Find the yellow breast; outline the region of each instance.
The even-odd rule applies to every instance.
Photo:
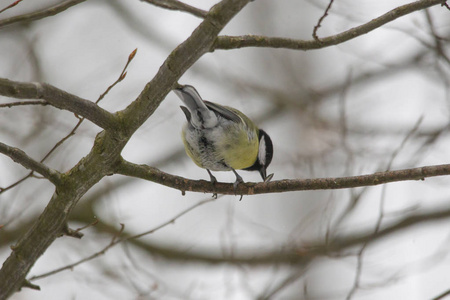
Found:
[[[258,151],[258,141],[257,134],[256,130],[251,130],[249,133],[247,128],[244,128],[245,130],[240,126],[230,126],[232,127],[227,129],[231,132],[227,135],[228,138],[221,140],[218,149],[222,149],[221,154],[225,162],[229,166],[234,169],[244,169],[249,167],[253,165],[257,159]],[[233,135],[230,133],[234,131]]]

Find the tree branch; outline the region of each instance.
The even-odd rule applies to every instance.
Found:
[[[19,106],[36,105],[40,105],[45,106],[50,104],[47,101],[43,100],[38,100],[36,101],[30,101],[12,102],[8,103],[0,104],[0,108],[4,108],[7,107],[9,108]]]
[[[301,40],[285,38],[252,35],[236,36],[219,36],[212,47],[211,52],[218,49],[226,49],[226,50],[247,47],[282,48],[297,50],[309,50],[323,48],[343,43],[374,30],[398,18],[409,14],[413,12],[437,5],[446,3],[444,0],[420,0],[415,2],[398,7],[369,22],[335,35],[319,39],[309,40]]]
[[[118,174],[140,178],[164,185],[185,192],[185,191],[234,195],[250,195],[311,190],[319,190],[340,189],[379,185],[392,182],[416,180],[424,180],[425,178],[446,175],[450,175],[450,164],[427,166],[416,168],[391,171],[372,173],[374,174],[345,177],[305,179],[287,179],[265,183],[249,183],[239,184],[235,192],[232,183],[217,183],[213,186],[209,181],[201,180],[190,180],[182,177],[169,174],[150,166],[133,164],[122,159],[121,163],[116,166],[115,173]]]
[[[432,298],[431,300],[438,300],[443,299],[447,296],[450,295],[450,289],[442,293],[437,296]]]
[[[16,0],[16,1],[4,8],[0,10],[0,14],[9,9],[19,4],[22,0]]]
[[[171,10],[181,11],[189,13],[200,18],[206,18],[208,12],[197,8],[176,0],[141,0],[141,1],[160,7]]]
[[[127,124],[130,135],[151,116],[175,85],[183,73],[189,68],[202,56],[210,50],[217,36],[225,26],[250,0],[223,0],[212,7],[205,19],[193,32],[191,36],[177,47],[168,57],[152,80],[147,84],[137,99],[126,108],[117,114],[123,117],[122,124]]]
[[[98,134],[91,152],[69,171],[65,173],[65,183],[53,196],[45,209],[35,223],[13,248],[13,251],[3,264],[0,270],[0,299],[5,299],[22,287],[25,278],[31,268],[37,260],[63,231],[69,215],[82,196],[104,177],[112,174],[114,167],[118,162],[122,150],[132,135],[154,112],[183,73],[195,63],[203,54],[207,53],[219,33],[230,20],[247,4],[250,0],[223,0],[211,8],[205,19],[185,42],[178,47],[171,53],[152,80],[146,86],[137,99],[124,110],[112,115],[91,102],[79,98],[47,85],[14,82],[0,78],[0,95],[4,95],[22,98],[43,98],[55,106],[74,112],[92,121],[103,128],[109,129]],[[114,126],[116,122],[115,116],[121,117],[123,127]]]
[[[83,117],[84,117],[100,127],[104,129],[111,129],[116,127],[116,120],[113,114],[110,113],[92,102],[66,92],[48,84],[42,83],[29,83],[13,81],[4,78],[0,78],[0,95],[6,96],[19,99],[44,99],[52,105],[60,109],[67,110]]]
[[[23,22],[29,22],[42,19],[51,16],[53,16],[73,6],[74,6],[87,0],[69,0],[64,2],[48,8],[43,10],[31,13],[0,20],[0,28],[9,25],[16,23]]]
[[[16,162],[20,164],[26,168],[36,172],[42,175],[54,184],[58,186],[61,182],[61,178],[59,172],[49,168],[46,165],[34,160],[30,157],[23,151],[17,148],[11,147],[5,144],[0,142],[0,152],[6,155]]]
[[[317,34],[318,29],[320,28],[323,21],[328,15],[328,14],[331,9],[332,3],[333,5],[334,0],[329,0],[329,3],[326,8],[323,14],[319,19],[316,25],[314,26],[312,35],[314,39],[315,40],[319,40],[319,38]]]

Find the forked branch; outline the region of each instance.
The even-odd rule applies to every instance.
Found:
[[[368,33],[398,18],[423,9],[441,4],[445,5],[446,1],[442,0],[421,0],[398,7],[362,25],[350,29],[341,33],[323,38],[310,40],[302,40],[286,38],[261,36],[255,35],[233,36],[219,36],[210,51],[220,49],[236,49],[246,47],[282,48],[297,50],[309,50],[323,48],[340,44]]]

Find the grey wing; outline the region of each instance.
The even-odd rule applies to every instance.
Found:
[[[238,123],[242,122],[241,118],[233,111],[225,107],[215,103],[204,100],[203,102],[205,103],[207,107],[218,115],[233,122]]]

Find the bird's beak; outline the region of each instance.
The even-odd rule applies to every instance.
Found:
[[[259,169],[259,172],[264,182],[266,178],[266,168],[262,167],[263,168]]]
[[[274,175],[273,173],[268,175],[267,177],[266,172],[266,168],[261,168],[259,171],[262,178],[264,182],[268,182],[272,179]]]

